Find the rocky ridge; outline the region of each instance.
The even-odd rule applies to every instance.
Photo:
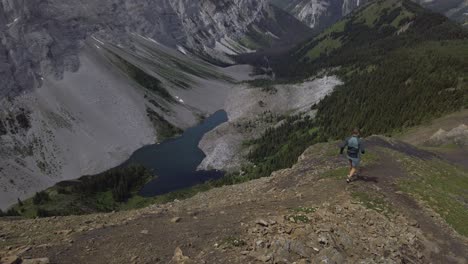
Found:
[[[273,0],[271,1],[281,7],[312,28],[323,29],[332,24],[353,11],[354,10],[370,2],[369,0],[341,0],[337,1],[325,0],[297,0],[293,1]],[[465,0],[457,0],[448,2],[443,0],[412,0],[419,4],[436,12],[441,13],[449,17],[466,25],[468,22],[468,17],[467,13],[468,9],[468,2]]]
[[[389,174],[381,161],[395,161],[382,150],[391,149],[409,157],[430,158],[427,153],[397,141],[374,136],[368,140],[370,153],[377,156],[365,158],[365,174],[348,186],[344,180],[346,161],[336,156],[337,148],[332,144],[319,144],[308,149],[293,168],[273,173],[270,177],[232,186],[223,187],[199,194],[192,198],[163,205],[155,205],[141,210],[97,215],[63,217],[29,220],[4,220],[0,222],[0,256],[4,259],[46,259],[52,263],[181,263],[406,263],[465,263],[468,246],[467,239],[458,234],[446,224],[442,217],[424,203],[413,203],[417,198],[393,188],[399,179],[412,176],[401,173],[399,167],[394,168],[395,174]]]

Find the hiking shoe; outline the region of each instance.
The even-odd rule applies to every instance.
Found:
[[[348,184],[351,183],[351,179],[349,177],[346,181]]]

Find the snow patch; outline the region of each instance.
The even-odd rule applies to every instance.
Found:
[[[97,38],[93,36],[92,38],[96,41],[102,45],[105,45],[105,43]]]
[[[280,39],[278,36],[269,31],[267,31],[266,34],[274,38],[279,39]]]
[[[183,46],[177,45],[177,50],[182,53],[182,54],[187,55],[187,51],[182,47]]]
[[[18,17],[16,17],[11,23],[7,24],[7,27],[10,27],[19,21],[20,18]]]
[[[238,53],[233,50],[231,46],[230,48],[229,46],[222,43],[218,41],[216,41],[214,49],[218,51],[220,51],[229,55],[237,55]]]

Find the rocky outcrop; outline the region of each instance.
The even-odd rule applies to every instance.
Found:
[[[313,79],[300,84],[295,84],[275,85],[267,88],[255,87],[251,87],[247,85],[241,85],[237,88],[232,90],[227,99],[224,108],[229,117],[229,121],[223,124],[206,134],[200,142],[199,146],[207,156],[200,165],[199,169],[235,170],[241,168],[249,151],[243,144],[246,141],[258,138],[268,128],[277,125],[284,116],[288,114],[297,114],[301,113],[314,114],[309,112],[311,107],[321,101],[324,97],[332,92],[334,88],[343,83],[335,76],[327,76],[319,78]]]
[[[282,6],[282,7],[310,27],[316,29],[320,30],[325,28],[337,21],[342,17],[350,13],[355,9],[367,3],[368,0],[319,0],[296,0]]]
[[[464,124],[461,125],[457,127],[456,127],[451,130],[447,131],[443,129],[439,129],[436,133],[435,132],[427,142],[427,144],[432,145],[438,146],[451,144],[455,144],[459,146],[468,146],[468,126]]]

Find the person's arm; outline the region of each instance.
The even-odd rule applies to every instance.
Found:
[[[340,154],[343,154],[345,148],[347,147],[348,143],[348,139],[345,139],[340,146]]]

